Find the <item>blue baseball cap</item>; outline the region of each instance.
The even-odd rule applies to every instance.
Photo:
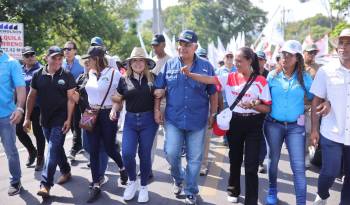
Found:
[[[262,51],[257,51],[256,53],[258,58],[265,60],[266,60],[266,54]]]
[[[91,40],[90,45],[93,46],[103,46],[104,45],[103,41],[101,37],[95,36],[97,37],[93,37]]]
[[[184,32],[183,30],[179,36],[178,41],[182,41],[188,43],[197,43],[198,39],[197,35],[194,31],[190,30],[184,30]]]
[[[47,56],[53,57],[54,56],[59,55],[63,56],[64,55],[62,49],[60,47],[56,46],[52,46],[48,49],[47,54]]]
[[[160,43],[165,42],[165,38],[163,34],[155,34],[152,40],[151,45],[159,45]]]
[[[207,53],[206,49],[202,48],[198,48],[196,52],[197,55],[201,57],[207,58]]]

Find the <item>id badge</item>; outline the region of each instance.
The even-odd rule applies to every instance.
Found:
[[[297,124],[300,126],[305,126],[305,116],[303,113],[302,116],[301,114],[297,120]]]

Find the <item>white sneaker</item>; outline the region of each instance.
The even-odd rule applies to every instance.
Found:
[[[232,203],[238,203],[239,199],[238,197],[228,196],[227,195],[227,200]]]
[[[138,203],[145,203],[149,201],[148,190],[147,186],[140,186],[138,198]]]
[[[326,205],[327,200],[325,198],[324,200],[322,199],[321,198],[318,194],[314,202],[313,201],[313,205]]]
[[[127,186],[124,191],[123,198],[125,201],[132,200],[134,197],[138,188],[138,184],[137,181],[129,181],[127,184]]]

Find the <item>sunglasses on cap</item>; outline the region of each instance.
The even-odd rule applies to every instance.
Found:
[[[26,53],[28,54],[24,54],[23,57],[25,58],[29,58],[35,56],[35,54],[33,53]]]

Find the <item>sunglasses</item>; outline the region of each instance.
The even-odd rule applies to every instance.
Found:
[[[318,52],[316,51],[311,51],[307,52],[309,55],[317,55]]]
[[[33,53],[29,53],[31,54],[24,54],[23,57],[25,58],[29,58],[35,56],[35,54]]]
[[[75,48],[63,48],[63,51],[70,51],[74,49]]]

